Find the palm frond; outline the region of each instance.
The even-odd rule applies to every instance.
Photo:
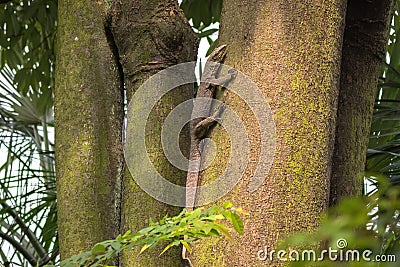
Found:
[[[0,99],[0,152],[2,156],[0,162],[0,222],[0,230],[2,251],[0,255],[3,261],[11,262],[15,266],[35,265],[51,261],[50,256],[53,251],[58,251],[57,230],[56,196],[53,143],[49,139],[53,132],[52,103],[52,97],[48,89],[44,92],[29,91],[26,95],[22,96],[13,85],[14,73],[5,67],[0,72]],[[4,251],[5,246],[10,249]]]

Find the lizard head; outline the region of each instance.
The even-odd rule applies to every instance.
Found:
[[[210,54],[208,61],[216,62],[218,63],[222,63],[224,61],[227,51],[227,45],[222,45],[218,47]]]
[[[220,69],[221,65],[224,61],[226,56],[227,46],[225,45],[221,45],[214,49],[214,50],[210,55],[207,60],[207,61],[206,65],[204,69],[203,76],[201,77],[207,77],[207,79],[216,78]]]
[[[216,78],[220,70],[221,65],[225,59],[227,52],[227,45],[222,45],[218,47],[214,49],[214,50],[210,55],[205,66],[202,76],[203,80],[211,79]]]

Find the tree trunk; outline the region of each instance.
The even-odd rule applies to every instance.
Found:
[[[197,38],[184,17],[176,1],[172,0],[133,1],[128,0],[124,1],[114,1],[110,12],[108,24],[112,32],[124,74],[128,103],[139,87],[152,75],[170,66],[187,61],[195,61],[197,52]],[[184,186],[187,173],[172,166],[164,154],[160,136],[163,122],[170,112],[180,103],[193,97],[193,85],[186,85],[178,88],[165,95],[154,107],[147,120],[146,131],[146,141],[147,155],[151,160],[158,172],[166,179],[175,184]],[[127,170],[123,181],[122,200],[122,211],[121,232],[128,230],[136,231],[148,225],[150,220],[157,221],[167,214],[171,216],[180,213],[180,208],[167,205],[156,200],[142,190]],[[140,248],[135,248],[130,252],[124,253],[121,259],[122,266],[181,266],[180,248],[173,248],[162,256],[158,256],[162,250],[162,245],[155,249],[138,256]],[[188,126],[182,132],[180,145],[183,152],[188,157],[189,141]],[[146,172],[145,162],[134,165],[136,172]],[[128,123],[126,136],[133,135],[132,127],[138,127]],[[124,149],[137,152],[135,147],[127,147]],[[131,107],[135,110],[143,107]],[[164,194],[169,192],[159,192]]]
[[[119,217],[117,213],[118,199],[116,195],[116,190],[119,186],[122,169],[122,135],[123,107],[121,86],[113,57],[104,32],[104,21],[105,7],[103,1],[73,1],[59,1],[56,83],[55,96],[55,121],[58,223],[61,258],[66,258],[78,253],[88,250],[96,243],[116,236],[118,228]]]
[[[248,186],[254,174],[260,152],[259,130],[251,112],[242,99],[228,92],[223,100],[241,116],[246,127],[250,143],[250,160],[244,175],[236,188],[223,198],[246,210],[251,214],[246,218],[244,235],[231,242],[222,239],[206,240],[195,246],[192,261],[195,266],[250,266],[279,265],[283,262],[266,263],[257,259],[257,252],[268,246],[269,250],[275,249],[279,240],[296,231],[311,231],[318,226],[321,214],[325,211],[328,205],[331,162],[334,140],[334,130],[340,71],[340,59],[346,2],[342,0],[330,1],[253,1],[233,0],[224,2],[221,20],[220,44],[228,44],[228,54],[226,64],[234,67],[250,77],[260,89],[271,107],[276,125],[276,151],[272,167],[260,188],[252,193],[248,193]],[[221,153],[217,153],[217,160],[202,174],[202,183],[207,183],[215,179],[223,171],[224,165],[229,159],[227,149],[221,149]],[[219,148],[229,147],[228,138],[221,127],[216,127],[211,135]]]
[[[394,4],[393,0],[379,0],[371,1],[353,0],[348,3],[342,52],[341,75],[336,131],[330,194],[330,205],[336,205],[342,198],[358,195],[362,193],[363,173],[365,167],[366,155],[369,139],[369,133],[378,77],[385,55],[390,25]]]

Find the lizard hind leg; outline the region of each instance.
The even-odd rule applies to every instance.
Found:
[[[204,139],[210,131],[211,128],[215,126],[217,122],[221,120],[221,116],[226,107],[225,103],[221,103],[216,109],[216,110],[213,115],[202,120],[197,124],[196,125],[194,131],[195,136],[200,140]]]

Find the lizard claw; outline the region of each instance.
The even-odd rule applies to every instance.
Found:
[[[228,71],[228,74],[230,74],[232,78],[236,78],[238,71],[236,69],[232,68],[231,67]]]

